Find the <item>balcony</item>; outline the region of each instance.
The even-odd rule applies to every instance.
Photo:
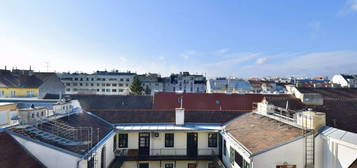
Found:
[[[218,150],[216,149],[211,149],[207,148],[203,149],[197,149],[197,155],[187,155],[187,149],[185,148],[161,148],[159,149],[150,149],[150,154],[148,155],[140,155],[138,149],[118,149],[115,153],[117,157],[121,160],[130,161],[146,161],[151,160],[149,161],[169,160],[214,160],[218,155]]]

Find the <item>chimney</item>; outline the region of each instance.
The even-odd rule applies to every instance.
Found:
[[[175,111],[175,121],[176,125],[184,125],[185,116],[185,112],[184,108],[176,108]]]

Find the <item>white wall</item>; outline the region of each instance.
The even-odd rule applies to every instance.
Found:
[[[42,163],[47,167],[54,168],[76,168],[77,166],[77,161],[80,160],[79,158],[50,148],[30,141],[24,139],[17,136],[11,136],[14,138],[23,146],[34,156]]]
[[[81,168],[86,168],[87,166],[87,160],[82,160],[79,158],[69,154],[59,151],[43,145],[32,142],[17,136],[12,136],[29,151],[47,167],[54,168],[76,168],[77,166],[77,161],[81,160],[80,161],[79,166]],[[101,154],[103,146],[107,147],[106,148],[105,161],[105,167],[109,167],[110,163],[114,160],[115,156],[114,152],[113,151],[113,136],[111,136],[103,145],[99,146],[95,152],[93,154],[97,161],[96,163],[96,167],[100,167],[102,161],[101,160]]]
[[[172,163],[174,164],[174,168],[186,168],[188,167],[188,163],[197,163],[197,168],[207,168],[210,161],[174,161],[162,161],[160,165],[160,161],[142,161],[138,162],[134,161],[127,161],[125,162],[124,162],[121,168],[137,168],[137,164],[140,163],[149,163],[149,168],[165,168],[165,163]],[[176,167],[175,165],[176,162]]]
[[[295,141],[276,148],[266,152],[258,155],[252,158],[253,162],[253,167],[256,168],[276,168],[277,165],[282,165],[286,162],[290,165],[296,165],[296,168],[303,168],[304,166],[304,140],[302,137],[302,139]]]
[[[347,81],[340,75],[334,75],[331,80],[332,82],[333,83],[342,85],[340,86],[342,87],[348,87],[349,85]]]
[[[155,150],[151,150],[151,155],[158,155],[161,153],[159,152],[164,153],[169,155],[171,154],[182,155],[186,155],[187,141],[187,132],[159,132],[159,137],[153,137],[151,132],[150,135],[150,149],[154,149]],[[209,148],[208,145],[208,132],[198,132],[198,144],[199,154],[202,155],[209,155],[211,154],[211,150],[214,150],[217,154],[218,152],[218,143],[216,148]],[[128,149],[138,149],[138,139],[139,133],[137,132],[129,132],[128,135]],[[174,133],[174,147],[165,147],[165,133]],[[121,132],[119,133],[123,133],[125,132]],[[161,151],[158,149],[162,149]]]
[[[353,163],[353,161],[357,159],[357,145],[352,144],[335,139],[334,139],[320,135],[318,135],[315,140],[316,144],[315,146],[320,148],[320,152],[316,153],[315,160],[316,164],[316,168],[346,168]]]

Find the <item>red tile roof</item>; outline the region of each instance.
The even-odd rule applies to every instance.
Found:
[[[4,132],[0,132],[0,167],[9,168],[25,167],[28,168],[38,168],[45,167],[29,153],[19,144],[18,144],[16,140],[11,137],[11,136]]]
[[[182,96],[183,100],[183,108],[190,110],[235,110],[251,112],[253,108],[253,103],[260,102],[264,96],[269,97],[283,97],[288,95],[276,95],[270,94],[272,95],[262,94],[234,94],[214,93],[210,94],[206,93],[183,93],[163,92],[155,94],[154,98],[153,109],[174,109],[180,107],[180,101]]]

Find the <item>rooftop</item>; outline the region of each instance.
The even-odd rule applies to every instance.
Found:
[[[296,88],[302,93],[317,93],[321,94],[324,98],[325,99],[357,99],[357,88],[311,88],[299,87],[301,88]]]
[[[282,123],[278,121],[258,114],[252,113],[248,113],[227,124],[226,128],[226,132],[230,134],[246,148],[252,153],[256,153],[276,146],[287,142],[302,135],[302,130],[296,127],[286,124]]]
[[[9,128],[10,131],[22,136],[40,141],[80,155],[84,154],[94,146],[109,133],[112,129],[112,127],[106,123],[95,117],[83,112],[84,113],[73,114],[69,116],[64,117],[57,119],[54,121],[49,121],[39,124],[37,127],[33,126],[16,126]]]
[[[109,122],[114,124],[145,123],[175,123],[175,110],[150,110],[127,110],[105,111],[90,111],[94,114]],[[213,111],[205,110],[207,111],[189,110],[185,110],[185,123],[215,123],[222,124],[227,122],[245,113],[240,111]]]
[[[152,107],[153,96],[140,96],[128,95],[124,96],[120,95],[111,95],[113,96],[105,95],[71,95],[72,100],[73,99],[77,99],[80,103],[82,108],[87,111],[98,110],[108,110],[129,109],[151,109]]]
[[[288,95],[279,94],[281,95],[273,94],[236,94],[214,93],[209,94],[207,93],[183,93],[165,92],[155,93],[154,97],[153,108],[156,109],[174,109],[180,107],[181,98],[182,96],[183,102],[182,104],[184,109],[191,110],[232,110],[245,111],[249,112],[253,110],[253,103],[262,101],[264,96],[269,97],[284,97]]]
[[[1,167],[9,167],[7,168],[14,167],[18,167],[37,168],[44,167],[41,163],[28,152],[14,139],[8,134],[4,132],[0,132],[0,163]]]

